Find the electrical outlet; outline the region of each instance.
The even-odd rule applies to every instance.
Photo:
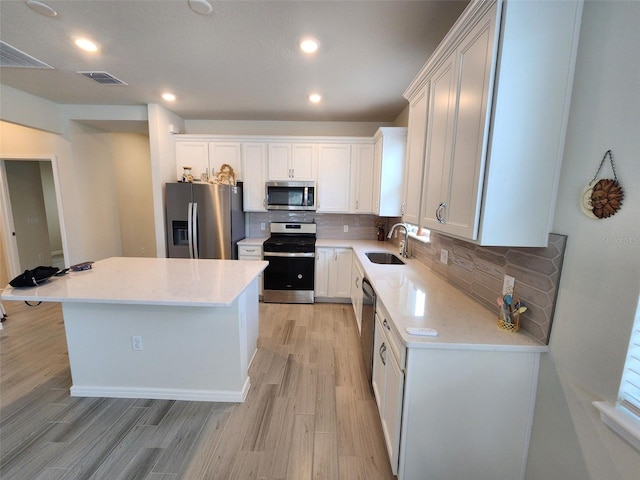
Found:
[[[44,259],[44,253],[39,253],[38,256],[39,261],[43,261]]]
[[[142,246],[144,247],[141,247],[141,254],[143,257],[146,256],[146,247]]]
[[[142,337],[140,336],[132,336],[131,339],[132,346],[132,350],[137,351],[142,351],[143,349]]]
[[[503,282],[503,287],[502,292],[504,296],[507,293],[513,292],[515,285],[515,278],[511,276],[505,274]]]
[[[260,225],[261,231],[264,231],[266,227],[266,226],[264,222],[263,221]]]
[[[343,232],[346,233],[347,233],[349,229],[348,225],[344,225],[343,228]]]
[[[441,249],[440,259],[441,263],[446,264],[448,264],[448,250],[444,249]]]

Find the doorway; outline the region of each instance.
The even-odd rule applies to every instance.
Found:
[[[26,269],[31,269],[39,265],[51,265],[62,269],[68,266],[68,251],[63,216],[57,160],[55,156],[35,156],[31,157],[9,157],[0,159],[0,197],[2,204],[0,211],[5,252],[5,256],[9,278],[15,277]]]

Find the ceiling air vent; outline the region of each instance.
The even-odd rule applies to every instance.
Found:
[[[103,85],[127,85],[126,83],[120,80],[108,73],[103,71],[78,71],[78,73],[82,75]]]
[[[38,68],[53,69],[53,67],[19,50],[4,42],[0,41],[0,67]]]

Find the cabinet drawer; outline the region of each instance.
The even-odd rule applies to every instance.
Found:
[[[254,246],[245,245],[241,246],[238,246],[238,257],[257,257],[258,260],[262,258],[262,246]]]

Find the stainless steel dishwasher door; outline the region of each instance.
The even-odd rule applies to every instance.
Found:
[[[365,369],[370,387],[371,388],[373,359],[374,339],[375,312],[376,306],[376,295],[372,285],[365,277],[362,282],[363,298],[361,325],[361,348]]]

